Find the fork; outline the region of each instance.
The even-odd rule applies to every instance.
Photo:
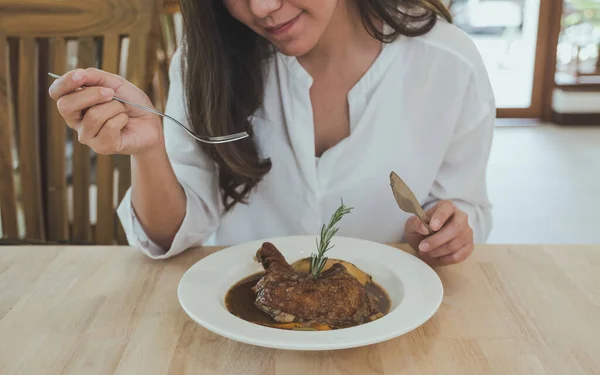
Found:
[[[220,136],[200,136],[194,133],[190,130],[183,124],[174,118],[166,114],[151,108],[146,107],[121,99],[117,97],[113,97],[113,100],[115,100],[125,104],[163,117],[168,119],[172,121],[181,127],[192,137],[198,141],[209,144],[219,144],[237,141],[243,139],[247,138],[249,136],[247,132],[241,132],[228,135]],[[49,76],[56,79],[62,78],[60,76],[53,73],[48,73]]]

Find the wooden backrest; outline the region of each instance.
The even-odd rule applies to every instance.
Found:
[[[164,12],[167,13],[175,13],[180,11],[180,5],[179,0],[164,0],[163,2]]]
[[[171,59],[179,43],[177,22],[181,22],[181,17],[179,0],[163,0],[162,4],[163,8],[159,20],[157,29],[158,33],[157,68],[153,83],[153,91],[154,97],[152,98],[159,110],[165,109],[170,82],[168,73]]]
[[[129,157],[93,155],[89,148],[78,143],[76,133],[69,131],[48,94],[48,88],[52,81],[47,72],[61,74],[75,67],[95,67],[122,75],[143,90],[149,90],[153,55],[154,26],[162,5],[161,0],[18,0],[0,0],[0,209],[4,237],[15,238],[20,237],[19,217],[24,217],[24,238],[51,241],[68,241],[103,244],[125,243],[125,237],[116,217],[115,208],[130,184]],[[90,225],[90,191],[97,189],[96,205],[97,211],[96,226]],[[67,145],[72,145],[72,172],[67,179]]]

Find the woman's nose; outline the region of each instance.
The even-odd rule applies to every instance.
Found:
[[[283,0],[250,0],[250,9],[253,14],[258,18],[264,18],[281,7]]]

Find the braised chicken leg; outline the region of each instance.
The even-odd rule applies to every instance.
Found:
[[[267,242],[263,244],[256,254],[256,260],[262,264],[265,270],[265,275],[259,281],[255,287],[256,297],[255,305],[280,323],[303,322],[314,322],[324,324],[334,328],[360,324],[372,320],[376,317],[381,316],[378,306],[376,297],[366,291],[364,286],[338,262],[315,278],[311,274],[300,273],[295,270],[273,244]]]

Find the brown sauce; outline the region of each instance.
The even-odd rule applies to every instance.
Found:
[[[242,280],[233,286],[228,292],[225,298],[225,303],[228,311],[239,318],[254,323],[272,325],[279,323],[272,318],[272,317],[261,310],[254,304],[256,296],[252,289],[264,274],[264,272],[252,275]],[[378,303],[379,309],[385,316],[389,313],[391,306],[391,301],[385,290],[380,286],[372,281],[366,284],[365,289],[379,299]]]
[[[248,277],[239,282],[228,291],[225,301],[227,309],[234,315],[244,320],[255,323],[276,324],[277,322],[269,315],[265,313],[257,307],[255,305],[256,294],[251,290],[265,273],[262,272]]]

